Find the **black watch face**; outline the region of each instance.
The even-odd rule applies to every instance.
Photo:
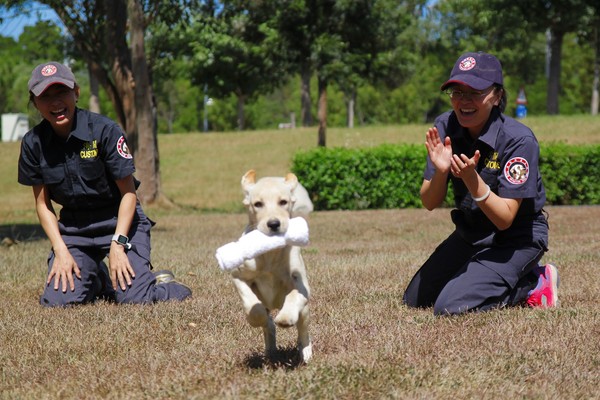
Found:
[[[117,241],[119,243],[123,245],[125,245],[129,242],[128,241],[127,237],[123,236],[124,235],[119,235]]]

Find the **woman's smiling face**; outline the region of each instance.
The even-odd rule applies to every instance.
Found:
[[[501,91],[496,89],[492,86],[481,91],[477,91],[468,86],[459,84],[451,87],[448,91],[454,93],[450,96],[453,109],[461,126],[467,128],[472,137],[477,138],[487,121],[494,106],[499,104],[501,97]]]
[[[46,119],[52,126],[56,134],[66,138],[70,134],[74,118],[77,100],[79,96],[79,86],[72,89],[61,84],[54,84],[48,88],[38,96],[34,97],[34,104],[44,119]]]

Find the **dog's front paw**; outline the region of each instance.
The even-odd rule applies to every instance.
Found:
[[[301,353],[302,360],[304,363],[308,363],[312,356],[312,342],[308,342],[310,343],[306,346],[302,348],[303,347],[299,347],[300,355]]]
[[[288,312],[281,310],[275,318],[274,321],[276,325],[282,328],[288,328],[294,326],[295,326],[298,321],[298,314],[297,312],[293,313],[288,311]]]

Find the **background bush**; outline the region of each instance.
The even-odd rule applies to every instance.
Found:
[[[600,204],[600,184],[598,180],[600,173],[600,146],[571,146],[564,144],[559,143],[550,145],[541,145],[540,168],[544,181],[548,204],[561,205],[583,205]]]
[[[357,210],[362,209],[381,209],[419,207],[420,203],[418,196],[425,153],[423,146],[411,145],[382,145],[378,147],[368,149],[324,148],[297,154],[293,159],[292,170],[310,193],[316,208],[328,210],[337,209]]]
[[[392,145],[387,144],[376,147],[359,149],[337,148],[323,148],[297,153],[292,160],[292,170],[310,193],[316,208],[320,210],[332,210],[339,209],[350,210],[373,209],[414,208],[422,207],[419,195],[426,155],[425,146],[412,144]],[[600,184],[597,178],[600,174],[600,146],[576,146],[559,143],[541,145],[540,168],[546,189],[547,205],[573,205],[600,204]],[[453,205],[450,189],[445,202],[447,206]]]

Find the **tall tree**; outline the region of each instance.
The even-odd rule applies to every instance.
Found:
[[[337,1],[335,10],[340,16],[340,37],[344,44],[340,61],[340,67],[334,76],[334,80],[345,93],[347,102],[347,122],[349,127],[354,126],[354,111],[359,87],[367,83],[385,82],[383,83],[401,82],[415,63],[414,57],[418,50],[418,34],[412,29],[409,41],[405,34],[410,28],[418,28],[417,22],[427,1],[367,0],[353,0],[351,1]]]
[[[0,36],[0,94],[0,113],[27,112],[28,94],[26,88],[29,73],[37,64],[51,59],[61,61],[67,54],[68,46],[61,34],[61,30],[55,23],[48,21],[38,21],[33,25],[25,26],[17,41],[13,38]],[[30,110],[29,114],[33,118],[37,117],[36,111]]]
[[[143,183],[137,192],[143,203],[168,202],[160,189],[159,161],[155,122],[152,109],[150,72],[145,60],[144,36],[149,21],[162,15],[160,11],[171,10],[180,10],[185,2],[174,0],[170,1],[150,0],[115,0],[108,2],[97,0],[40,0],[55,11],[70,33],[79,52],[88,65],[91,74],[103,88],[112,102],[119,122],[126,132],[132,151],[135,155],[137,175]],[[26,8],[29,2],[11,1],[12,5]]]
[[[0,47],[1,51],[0,64],[0,93],[4,93],[0,98],[0,113],[16,112],[18,109],[12,100],[10,95],[13,90],[13,85],[19,71],[14,68],[20,65],[12,60],[20,60],[22,55],[21,49],[16,41],[12,38],[0,36]]]
[[[40,21],[32,26],[25,26],[19,37],[19,42],[22,44],[27,43],[27,51],[23,51],[23,57],[29,62],[34,63],[38,63],[49,60],[53,60],[62,61],[66,55],[66,48],[61,30],[56,24],[51,21]]]
[[[593,74],[592,97],[590,109],[592,115],[598,115],[599,110],[600,98],[600,32],[600,28],[597,26],[600,25],[600,16],[599,16],[595,25],[592,29],[592,38],[594,47],[594,61]]]
[[[592,11],[592,5],[597,5],[598,0],[540,0],[515,2],[511,0],[494,0],[489,2],[490,10],[501,13],[505,8],[516,10],[525,22],[531,26],[534,31],[547,34],[547,53],[548,59],[547,66],[548,70],[547,75],[547,101],[546,108],[549,115],[559,114],[559,99],[561,87],[561,70],[563,41],[567,33],[575,33],[581,25],[583,19],[587,18]]]
[[[311,86],[310,82],[314,71],[313,48],[318,32],[315,23],[319,15],[319,9],[309,0],[282,0],[279,7],[275,7],[273,15],[274,25],[279,33],[281,41],[278,49],[289,61],[290,68],[289,73],[298,73],[300,77],[301,124],[306,127],[313,125]]]
[[[588,6],[588,11],[582,19],[582,23],[580,28],[578,34],[582,41],[589,43],[593,51],[592,80],[590,108],[590,113],[593,115],[598,115],[600,103],[600,2],[596,1],[591,1]]]
[[[228,0],[220,2],[207,1],[193,11],[193,22],[188,28],[184,37],[188,43],[191,60],[190,70],[193,83],[200,87],[206,86],[211,96],[223,98],[231,94],[238,98],[237,125],[239,130],[245,129],[244,104],[259,93],[271,91],[285,79],[285,67],[282,58],[274,51],[275,47],[273,43],[277,40],[277,32],[267,24],[270,17],[268,8],[264,8],[260,2],[249,2],[242,0]]]

